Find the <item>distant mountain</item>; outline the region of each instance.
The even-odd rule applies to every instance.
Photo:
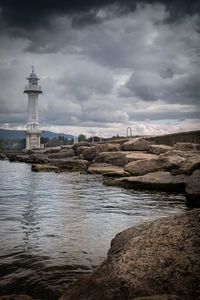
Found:
[[[6,140],[9,139],[21,139],[25,138],[24,131],[22,130],[14,130],[0,129],[0,139]],[[49,131],[42,131],[42,137],[45,137],[50,139],[57,138],[60,136],[64,136],[66,138],[70,139],[74,138],[74,136],[69,134],[60,133],[56,133]]]

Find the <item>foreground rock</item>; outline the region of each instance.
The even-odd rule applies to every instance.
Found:
[[[91,164],[88,169],[88,173],[93,174],[100,174],[108,176],[120,177],[127,176],[130,174],[123,169],[123,168],[115,166],[110,164],[102,163],[93,163],[95,164]]]
[[[60,300],[119,300],[138,299],[138,297],[151,297],[149,299],[185,299],[190,300],[199,299],[200,293],[200,264],[199,260],[200,246],[200,209],[196,209],[183,214],[159,219],[153,222],[146,223],[126,230],[120,233],[112,240],[107,259],[90,275],[84,279],[80,280],[71,286]]]
[[[191,206],[200,207],[200,170],[197,170],[193,172],[193,174],[189,177],[188,178],[186,184],[186,200],[188,205]]]
[[[187,176],[183,175],[179,175],[175,176],[171,175],[169,172],[161,171],[157,171],[159,172],[149,173],[143,176],[126,177],[119,179],[114,179],[105,183],[106,185],[115,186],[119,186],[127,188],[135,188],[142,189],[155,190],[159,190],[171,192],[175,191],[176,192],[184,192],[185,190]]]

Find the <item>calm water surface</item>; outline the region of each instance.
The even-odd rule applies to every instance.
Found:
[[[7,161],[0,161],[0,275],[0,295],[14,293],[25,293],[43,299],[57,299],[71,282],[75,280],[82,274],[86,274],[103,261],[109,248],[111,239],[120,231],[137,224],[181,211],[186,210],[184,195],[179,194],[171,194],[142,191],[127,190],[115,187],[107,187],[102,184],[103,178],[98,175],[87,175],[76,173],[39,173],[31,172],[31,166],[23,163],[11,163]]]

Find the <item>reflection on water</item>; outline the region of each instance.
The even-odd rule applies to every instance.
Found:
[[[102,176],[88,175],[76,173],[39,173],[31,172],[30,165],[19,163],[11,163],[7,161],[0,161],[0,168],[0,254],[0,271],[2,275],[0,281],[0,295],[14,293],[25,293],[43,299],[57,299],[67,286],[79,276],[89,272],[105,258],[111,240],[118,232],[136,224],[181,211],[186,209],[184,196],[179,194],[171,194],[142,191],[125,190],[121,188],[102,186]]]

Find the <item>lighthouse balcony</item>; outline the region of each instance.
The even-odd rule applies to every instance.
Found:
[[[40,85],[37,85],[29,84],[25,86],[24,93],[33,92],[42,93],[42,90]]]

